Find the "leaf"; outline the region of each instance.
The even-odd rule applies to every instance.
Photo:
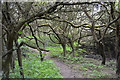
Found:
[[[47,54],[48,53],[45,53],[45,57]]]
[[[25,23],[25,26],[28,26],[28,23]]]
[[[41,52],[42,56],[44,56],[43,52],[42,54]]]
[[[31,18],[30,21],[33,21]]]
[[[22,31],[19,31],[19,34],[22,34]]]

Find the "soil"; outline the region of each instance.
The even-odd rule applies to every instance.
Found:
[[[52,58],[50,57],[50,53],[48,53],[48,56],[47,54],[46,59],[53,60],[54,64],[56,64],[56,65],[60,70],[61,75],[65,78],[81,78],[83,76],[81,74],[76,72],[72,69],[71,70],[71,66],[68,64],[64,63],[64,62],[59,60],[56,58]]]
[[[95,78],[95,76],[88,76],[94,73],[91,73],[94,69],[90,69],[93,68],[87,65],[86,67],[86,64],[90,64],[92,61],[92,64],[101,65],[99,60],[99,63],[98,60],[97,60],[90,58],[85,58],[85,61],[87,61],[82,63],[82,64],[69,63],[69,64],[62,61],[56,58],[52,58],[50,57],[50,53],[47,52],[47,56],[46,54],[45,59],[52,60],[53,60],[53,63],[56,64],[56,65],[60,70],[61,75],[65,78]],[[102,68],[98,70],[99,69],[96,69],[98,72],[100,71],[104,71],[102,72],[104,73],[99,75],[109,74],[106,76],[101,78],[116,78],[115,70],[113,70],[113,69],[109,67],[105,67],[105,68],[102,69]],[[36,50],[38,49],[35,49],[29,48],[32,50],[39,54],[40,53]],[[87,68],[87,70],[83,70],[84,67],[84,69]]]

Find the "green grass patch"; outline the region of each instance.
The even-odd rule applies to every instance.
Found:
[[[51,52],[50,56],[53,57],[57,57],[63,52],[61,47],[54,47],[50,46],[45,48],[48,50],[50,50],[50,54]]]
[[[54,65],[52,60],[46,60],[41,62],[40,60],[40,56],[37,54],[32,53],[28,53],[29,58],[24,58],[23,56],[23,62],[22,60],[23,64],[23,67],[25,78],[63,78],[61,74],[60,73],[59,67],[58,69],[55,64]],[[14,71],[15,72],[10,73],[10,78],[22,78],[22,77],[19,72],[20,70],[19,66],[17,61],[14,63],[16,63],[16,67]]]

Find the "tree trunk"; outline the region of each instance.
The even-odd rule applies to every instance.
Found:
[[[111,60],[112,58],[110,47],[107,47],[108,51],[108,55]]]
[[[24,78],[24,74],[22,66],[22,56],[20,47],[17,46],[19,46],[17,39],[18,41],[18,36],[17,34],[15,41],[16,47],[18,47],[17,51],[18,62],[20,69],[20,73],[22,77],[23,78]]]
[[[22,56],[20,48],[18,48],[17,51],[18,61],[20,68],[20,73],[22,77],[23,78],[24,78],[24,74],[22,66]]]
[[[117,58],[117,62],[116,69],[117,67],[116,73],[118,76],[119,79],[120,77],[120,53],[119,51]]]
[[[100,64],[105,65],[106,59],[104,47],[104,44],[102,42],[98,42],[98,51],[99,53],[102,57],[102,63]]]
[[[6,78],[9,78],[9,68],[11,61],[12,63],[12,58],[13,52],[9,52],[5,61],[3,64],[3,71]],[[13,49],[13,35],[9,33],[7,36],[7,49],[8,51],[12,49]]]
[[[75,51],[74,53],[75,49],[74,51],[74,45],[72,41],[71,44],[71,45],[73,57],[75,57]]]
[[[40,56],[40,60],[43,61],[44,59],[44,58],[41,51],[39,51]]]
[[[75,57],[75,53],[74,50],[75,52],[73,41],[69,38],[68,38],[70,46],[71,46],[72,50],[73,57]]]
[[[63,43],[62,45],[63,49],[63,55],[65,58],[66,54],[66,44]]]
[[[44,50],[43,53],[43,58],[45,58],[46,54],[45,56],[46,52]],[[43,49],[45,49],[45,44],[43,44]]]
[[[75,51],[74,53],[75,49],[74,51],[74,45],[72,41],[70,43],[72,50],[73,57],[75,57]]]
[[[119,78],[120,76],[120,51],[119,50],[120,48],[119,43],[120,45],[119,40],[119,25],[117,21],[116,24],[116,42],[115,46],[116,56],[116,62],[117,60],[116,65],[116,69],[117,67],[116,73],[118,76]]]
[[[115,47],[116,61],[116,69],[117,67],[116,73],[120,79],[120,57],[119,46],[120,48],[119,44],[120,46],[119,39],[119,30],[120,24],[119,23],[120,21],[116,21],[115,23],[116,29],[116,37],[115,41],[116,39],[115,43]],[[113,19],[115,19],[116,14],[114,13],[115,11],[114,10],[115,4],[113,3],[111,3],[111,14]]]
[[[12,59],[11,68],[12,72],[14,72],[15,66],[15,62],[14,55],[13,53]]]

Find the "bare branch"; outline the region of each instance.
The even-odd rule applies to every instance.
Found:
[[[115,19],[106,25],[106,29],[104,31],[103,36],[98,40],[101,41],[103,39],[110,25],[111,25],[120,19],[120,13],[119,16]]]
[[[2,57],[3,58],[11,52],[17,50],[18,48],[14,49],[11,49],[5,53]]]

